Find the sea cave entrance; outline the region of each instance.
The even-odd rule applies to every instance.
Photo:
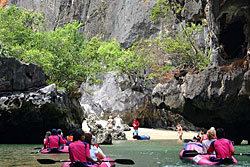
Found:
[[[221,28],[220,39],[220,44],[223,46],[225,53],[223,58],[227,60],[235,58],[242,58],[246,53],[246,48],[247,44],[245,41],[246,38],[244,32],[245,20],[244,22],[242,18],[236,18],[229,24],[226,25],[225,22],[223,22],[224,24],[221,23]]]

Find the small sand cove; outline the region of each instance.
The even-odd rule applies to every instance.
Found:
[[[174,131],[162,129],[142,128],[139,128],[139,135],[149,135],[152,141],[153,140],[161,140],[174,139],[178,140],[177,131]],[[191,139],[195,136],[197,136],[197,132],[191,131],[184,131],[183,134],[183,139]],[[125,131],[126,136],[128,140],[135,140],[131,137],[133,137],[133,128],[131,127],[130,126],[131,130],[129,131]],[[89,130],[89,129],[85,121],[84,121],[82,125],[84,131],[88,132]],[[101,120],[96,122],[100,124],[104,127],[106,126],[107,122],[108,121]]]

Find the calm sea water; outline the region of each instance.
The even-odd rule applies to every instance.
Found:
[[[158,140],[140,141],[134,140],[136,141],[114,141],[112,145],[102,145],[101,147],[106,155],[114,159],[121,158],[125,158],[134,160],[135,164],[134,166],[117,164],[116,167],[129,167],[127,166],[136,167],[161,167],[184,166],[192,166],[192,164],[184,163],[180,160],[178,155],[184,144],[175,142],[177,140]],[[62,163],[58,163],[50,165],[43,165],[38,163],[35,159],[42,158],[47,158],[57,160],[65,160],[68,158],[68,154],[47,155],[38,153],[39,154],[33,153],[39,150],[34,149],[34,148],[43,146],[41,145],[10,145],[2,144],[0,147],[0,166],[3,167],[7,166],[14,167],[29,167],[33,166],[38,167],[57,166],[60,167]],[[232,166],[250,166],[250,157],[246,156],[237,156],[238,164]],[[250,152],[250,145],[243,145],[239,146],[235,146],[236,153],[245,153]]]

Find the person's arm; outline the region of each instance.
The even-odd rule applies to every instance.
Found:
[[[96,148],[98,149],[98,153],[96,154],[97,158],[102,159],[104,159],[106,157],[104,153],[103,152],[100,147]]]
[[[214,148],[214,142],[216,141],[213,141],[210,145],[208,149],[207,148],[207,153],[210,154],[214,153],[212,152],[215,151]]]
[[[47,137],[44,143],[44,150],[48,145],[48,139]]]
[[[229,146],[230,154],[233,155],[234,155],[235,151],[233,145],[231,141],[229,141]]]
[[[88,161],[94,164],[100,165],[102,163],[101,159],[100,161],[95,161],[90,157],[88,156],[86,157],[87,161]]]
[[[90,145],[88,144],[85,145],[86,147],[85,151],[87,152],[85,152],[86,156],[86,160],[89,161],[94,164],[100,165],[101,163],[101,161],[94,161],[90,156],[90,150],[89,152],[90,148]]]

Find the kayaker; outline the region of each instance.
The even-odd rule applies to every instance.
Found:
[[[177,135],[179,139],[179,141],[182,141],[183,131],[182,127],[179,122],[178,124],[177,122],[177,127],[176,125],[177,131]]]
[[[67,144],[68,143],[66,139],[64,139],[63,134],[61,129],[57,129],[58,136],[60,137],[60,141],[61,140],[65,143],[63,144]]]
[[[44,146],[45,144],[46,148],[59,148],[60,146],[60,144],[64,144],[64,141],[60,139],[61,138],[57,135],[57,131],[56,129],[52,129],[51,134],[45,141]]]
[[[45,142],[47,138],[51,135],[51,132],[49,131],[47,131],[45,135],[44,142],[44,148],[46,148]]]
[[[94,136],[90,133],[85,133],[85,142],[87,142],[90,146],[90,156],[92,159],[96,161],[100,161],[105,158],[105,155],[97,143],[96,137]]]
[[[208,154],[212,154],[214,150],[216,153],[216,159],[212,160],[213,161],[217,161],[222,162],[226,159],[231,159],[232,161],[232,155],[234,155],[234,148],[232,142],[230,140],[223,138],[225,137],[225,133],[223,128],[220,128],[216,129],[216,134],[218,139],[217,140],[212,142],[207,151]]]
[[[216,136],[216,131],[214,130],[208,130],[207,133],[207,137],[208,139],[207,140],[203,140],[202,143],[202,153],[205,154],[207,153],[207,150],[212,142],[216,140],[215,138]]]
[[[136,119],[138,118],[134,118],[133,123],[132,121],[133,130],[134,128],[133,136],[138,136],[138,131],[139,125],[140,125],[138,120]]]
[[[83,130],[81,129],[76,129],[74,133],[73,134],[73,144],[72,142],[69,146],[69,151],[70,161],[73,163],[80,163],[86,166],[88,165],[95,164],[100,165],[101,163],[102,162],[95,161],[90,157],[89,144],[85,142],[84,143],[85,138],[85,134]],[[70,166],[74,166],[74,164],[73,164]]]

